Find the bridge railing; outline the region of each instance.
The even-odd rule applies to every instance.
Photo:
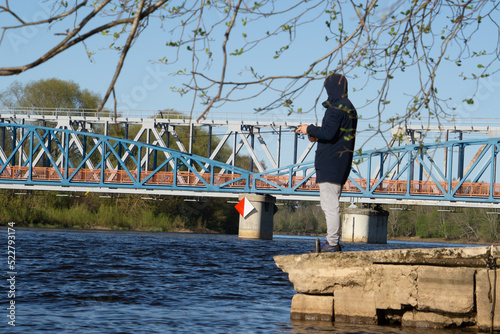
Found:
[[[218,185],[227,184],[229,188],[243,189],[247,187],[247,179],[241,179],[241,174],[218,174],[214,175],[202,174],[203,182],[199,179],[199,174],[188,172],[178,171],[177,173],[164,171],[155,173],[146,171],[141,173],[141,178],[144,179],[152,175],[144,184],[150,185],[165,186],[173,186],[177,177],[177,185],[181,187],[203,187],[206,183]],[[408,190],[412,195],[422,195],[439,196],[443,195],[442,189],[448,189],[448,182],[440,182],[440,188],[433,181],[411,181],[409,189],[407,180],[385,180],[381,182],[377,179],[373,179],[370,186],[375,194],[386,194],[391,195],[406,194]],[[99,184],[115,184],[132,185],[134,181],[129,174],[122,170],[105,170],[101,181],[101,169],[81,169],[75,173],[76,169],[71,167],[68,174],[74,174],[71,181],[76,183]],[[455,193],[460,196],[473,197],[490,197],[490,184],[483,183],[463,182]],[[64,175],[66,171],[62,168],[57,169],[49,167],[32,167],[31,172],[31,179],[36,181],[55,182],[61,181],[60,175]],[[255,180],[255,191],[263,191],[275,188],[272,184],[285,188],[289,188],[289,179],[284,176],[270,175],[264,177],[267,182],[262,179]],[[1,180],[24,181],[29,179],[30,168],[26,166],[6,166],[0,176]],[[308,178],[301,176],[292,176],[292,183],[299,191],[319,192],[319,186],[314,177]],[[343,193],[360,194],[368,189],[366,179],[354,179],[347,181],[343,188]],[[500,182],[493,185],[493,197],[500,198]],[[459,185],[460,181],[454,181],[450,187],[454,188]],[[132,171],[132,175],[136,177],[136,172]],[[249,182],[253,181],[252,175]]]
[[[128,110],[119,111],[115,114],[113,111],[105,110],[99,112],[95,109],[69,108],[26,108],[10,107],[0,106],[0,117],[7,115],[34,117],[39,116],[45,119],[55,119],[59,117],[104,118],[102,117],[117,118],[133,118],[142,119],[146,118],[165,119],[183,119],[190,118],[194,120],[198,119],[202,114],[201,112],[197,113],[186,112],[182,113],[178,112],[164,111]],[[284,114],[262,113],[258,114],[254,113],[220,112],[214,111],[209,114],[211,121],[230,121],[242,121],[275,122],[280,123],[285,119],[292,121],[292,118]],[[322,120],[311,114],[297,114],[293,116],[293,122],[312,123],[317,123]]]

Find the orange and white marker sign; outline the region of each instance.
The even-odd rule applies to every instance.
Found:
[[[255,208],[251,203],[245,196],[239,203],[235,205],[235,207],[242,217],[245,218],[249,215],[248,214],[252,212]]]

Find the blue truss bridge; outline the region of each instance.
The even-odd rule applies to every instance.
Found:
[[[225,162],[214,160],[217,152],[209,150],[206,157],[191,154],[177,138],[177,148],[170,148],[164,136],[175,138],[175,127],[184,124],[192,129],[193,123],[163,117],[159,119],[143,118],[136,120],[143,128],[133,139],[111,137],[105,133],[95,133],[88,124],[96,121],[110,123],[118,121],[122,124],[130,122],[131,118],[113,119],[92,118],[87,115],[33,115],[23,114],[0,114],[0,189],[33,190],[140,194],[145,196],[178,195],[201,197],[236,197],[241,193],[270,194],[279,199],[298,200],[319,200],[319,188],[315,181],[314,162],[305,160],[314,143],[309,143],[299,158],[295,137],[294,164],[280,166],[280,141],[275,157],[264,144],[263,127],[272,127],[278,137],[300,123],[283,122],[279,124],[274,120],[269,122],[257,121],[252,124],[240,121],[216,123],[212,120],[200,125],[211,128],[223,125],[228,129],[218,146],[224,145],[233,136],[233,155]],[[342,194],[343,201],[356,202],[453,206],[471,206],[497,208],[500,202],[500,183],[495,183],[498,171],[496,160],[500,147],[500,137],[469,140],[447,140],[426,145],[411,144],[392,146],[384,150],[364,151],[355,155],[353,168]],[[252,172],[235,166],[235,156],[242,147],[247,147],[252,161]],[[264,168],[255,148],[254,136],[258,139],[264,153],[271,161],[271,168]],[[148,137],[145,142],[137,139]],[[42,126],[51,122],[53,126]]]

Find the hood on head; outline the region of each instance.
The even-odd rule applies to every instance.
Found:
[[[347,80],[344,75],[340,74],[336,74],[334,73],[327,77],[324,83],[324,86],[327,92],[328,96],[328,101],[334,101],[343,98],[347,98],[348,94],[348,85]]]

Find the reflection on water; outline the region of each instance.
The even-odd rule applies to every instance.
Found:
[[[292,333],[296,334],[303,333],[307,334],[320,333],[349,333],[384,334],[447,334],[470,333],[476,333],[477,331],[471,329],[467,330],[461,329],[449,329],[443,330],[418,328],[403,328],[386,326],[366,325],[360,325],[336,323],[299,321],[291,320],[290,328],[282,333]]]
[[[273,260],[273,255],[306,253],[314,248],[314,237],[275,236],[274,241],[242,240],[235,236],[134,232],[16,229],[17,276],[16,287],[16,327],[14,333],[217,333],[422,333],[424,331],[386,327],[290,321],[290,303],[295,292],[285,273],[277,268]],[[373,249],[423,247],[436,247],[442,245],[391,242],[386,245],[345,244],[344,251],[357,251]],[[449,333],[454,331],[434,331],[425,330],[426,334]],[[5,320],[0,330],[9,329]]]

